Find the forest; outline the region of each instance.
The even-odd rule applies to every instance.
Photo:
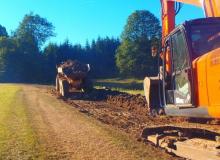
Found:
[[[95,79],[104,78],[124,77],[143,78],[146,76],[153,76],[157,74],[157,57],[152,57],[151,52],[151,47],[153,46],[160,47],[160,43],[161,29],[159,20],[151,13],[145,10],[139,10],[141,11],[136,11],[129,16],[120,37],[98,37],[90,41],[86,41],[85,45],[77,44],[72,44],[69,39],[59,44],[49,42],[50,38],[56,36],[55,30],[55,26],[48,20],[35,13],[30,13],[26,14],[19,24],[16,30],[9,34],[6,29],[1,23],[0,28],[0,82],[15,83],[34,83],[49,84],[54,83],[56,75],[56,66],[65,61],[70,59],[80,61],[84,63],[90,64],[91,68],[90,76]]]

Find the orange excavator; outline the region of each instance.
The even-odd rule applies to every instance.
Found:
[[[193,117],[216,118],[220,118],[220,0],[161,0],[162,8],[162,51],[161,55],[162,59],[162,64],[160,76],[156,77],[149,77],[145,78],[144,87],[147,100],[152,112],[157,112],[163,109],[167,115],[172,115]],[[175,27],[175,16],[180,8],[179,2],[193,4],[202,7],[205,12],[206,18],[198,19],[187,21],[185,23]],[[159,94],[155,94],[155,90],[159,90]]]
[[[146,77],[144,81],[144,88],[145,94],[150,111],[152,115],[164,114],[170,116],[180,116],[202,118],[220,119],[220,0],[161,0],[162,12],[162,50],[160,54],[160,70],[157,77]],[[184,127],[172,125],[174,126],[162,126],[148,127],[143,131],[142,136],[156,145],[166,148],[169,151],[186,158],[193,159],[204,160],[208,159],[213,160],[220,160],[220,134],[209,130],[192,127]],[[203,18],[187,21],[180,25],[176,26],[175,21],[175,17],[180,10],[183,3],[194,5],[201,7],[204,11],[205,18]],[[154,46],[151,52],[157,52]],[[154,56],[156,53],[152,53]]]

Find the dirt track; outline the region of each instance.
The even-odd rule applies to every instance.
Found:
[[[124,93],[117,92],[109,90],[104,90],[102,89],[96,90],[89,94],[85,94],[76,92],[72,92],[67,98],[60,98],[53,89],[48,91],[54,96],[62,100],[78,109],[79,111],[84,113],[90,116],[94,117],[104,123],[115,127],[120,129],[128,133],[137,139],[139,139],[142,132],[144,128],[163,125],[169,125],[173,126],[173,125],[182,127],[191,128],[195,128],[208,129],[208,130],[220,133],[220,125],[219,121],[212,120],[210,121],[194,119],[190,118],[178,117],[159,117],[155,118],[149,116],[147,107],[146,102],[144,97],[140,95],[131,95]]]
[[[209,125],[205,124],[191,123],[189,119],[184,118],[170,117],[165,117],[153,118],[148,115],[147,107],[144,99],[141,95],[133,96],[123,93],[115,92],[108,90],[96,90],[92,93],[88,94],[78,93],[73,93],[64,99],[58,96],[52,87],[41,86],[21,85],[22,90],[21,95],[27,109],[28,117],[29,120],[38,140],[40,150],[39,157],[43,157],[43,159],[126,159],[146,159],[159,160],[164,159],[173,160],[183,158],[174,157],[165,153],[165,151],[137,141],[143,129],[150,126],[161,125],[171,125],[176,124],[184,126],[192,126],[202,128],[208,128],[212,130],[219,131],[219,125]]]
[[[160,150],[150,146],[139,143],[134,140],[126,134],[121,133],[120,131],[116,131],[109,126],[104,125],[92,118],[83,115],[73,108],[56,99],[46,92],[46,90],[41,87],[23,86],[23,95],[27,108],[30,121],[36,133],[41,146],[42,156],[46,159],[126,159],[176,159]],[[97,103],[91,101],[85,102],[77,101],[72,104],[77,108],[80,103],[87,107],[91,106],[95,103],[101,108],[102,108],[104,102]],[[92,114],[82,109],[81,112]],[[101,122],[102,118],[100,118]],[[105,121],[104,117],[103,121]]]

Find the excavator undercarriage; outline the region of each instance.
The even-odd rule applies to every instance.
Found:
[[[164,148],[167,152],[175,154],[175,155],[189,159],[196,160],[220,160],[220,133],[218,133],[204,129],[198,128],[191,128],[172,126],[156,126],[158,127],[145,128],[142,133],[141,137],[145,140],[149,142],[158,147]]]

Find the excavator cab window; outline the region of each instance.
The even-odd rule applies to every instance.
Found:
[[[220,48],[220,24],[211,24],[207,25],[203,24],[201,25],[193,25],[191,28],[191,37],[193,53],[193,59],[194,59],[202,55],[215,49]]]
[[[176,32],[170,36],[170,37],[171,59],[172,68],[171,75],[171,89],[167,91],[168,99],[168,103],[174,104],[178,105],[178,104],[182,105],[183,104],[191,104],[191,84],[189,79],[191,71],[190,62],[189,52],[188,47],[185,36],[185,32],[181,29]]]

